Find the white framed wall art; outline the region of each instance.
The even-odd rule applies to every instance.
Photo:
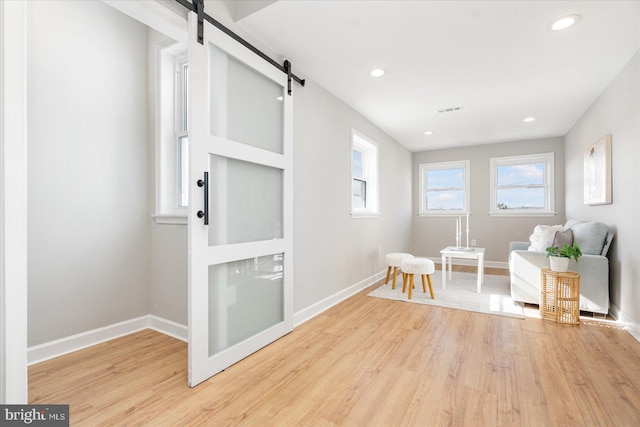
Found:
[[[589,205],[612,204],[612,165],[611,160],[612,140],[611,135],[606,135],[594,144],[586,149],[584,155],[584,204]]]

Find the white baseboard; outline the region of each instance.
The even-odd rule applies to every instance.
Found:
[[[613,304],[610,304],[609,313],[615,320],[620,320],[620,315],[621,311],[620,308]]]
[[[148,315],[149,321],[148,328],[169,336],[175,338],[184,342],[188,342],[188,326],[153,315]]]
[[[188,326],[153,315],[148,315],[56,340],[27,348],[27,356],[29,365],[41,362],[117,338],[146,329],[151,329],[172,337],[186,342],[188,338]],[[308,307],[294,313],[294,327],[298,326],[348,298],[365,288],[379,281],[385,277],[386,273],[385,269]],[[457,260],[463,265],[476,265],[472,262],[465,263],[466,260]],[[486,266],[504,267],[490,264],[485,262]],[[440,262],[440,259],[431,258],[435,262]],[[640,328],[637,328],[639,334],[633,336],[640,337]],[[496,261],[492,264],[501,264]]]
[[[386,267],[385,270],[375,274],[359,282],[301,310],[295,313],[294,314],[294,328],[318,315],[326,310],[350,297],[356,293],[384,278],[386,274]]]
[[[613,304],[610,305],[609,313],[613,318],[631,334],[636,340],[640,342],[640,325],[623,312],[620,308]]]
[[[85,332],[27,348],[28,366],[41,362],[133,333],[146,329],[151,329],[180,340],[187,342],[188,338],[188,326],[153,315],[148,315]],[[385,277],[386,269],[328,297],[306,308],[294,313],[294,327],[298,326],[348,298],[363,289],[375,283]],[[611,304],[609,314],[640,343],[640,324],[633,320],[615,305]]]
[[[185,341],[187,340],[187,326],[165,319],[152,315],[148,315],[133,319],[118,323],[49,342],[27,348],[27,361],[29,365],[41,362],[111,340],[120,337],[146,329],[152,329],[172,337]]]
[[[28,365],[32,365],[114,339],[146,329],[151,329],[172,337],[186,342],[188,338],[188,326],[153,315],[147,315],[133,319],[49,342],[27,348]],[[386,273],[386,269],[369,277],[294,314],[294,327],[303,323],[358,292],[384,278]]]
[[[153,315],[148,315],[56,340],[27,348],[27,357],[29,365],[41,362],[95,345],[145,329],[151,329],[172,337],[186,342],[188,338],[188,326]],[[297,326],[316,316],[326,310],[385,277],[386,269],[369,277],[294,314],[294,326]]]

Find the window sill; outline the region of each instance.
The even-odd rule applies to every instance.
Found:
[[[540,212],[536,213],[532,212],[523,212],[503,213],[489,212],[489,216],[494,217],[552,217],[557,215],[557,212]]]
[[[377,218],[382,214],[379,212],[351,212],[351,217],[355,219],[356,218],[360,219],[361,218]]]
[[[430,213],[420,212],[418,214],[419,217],[459,217],[464,216],[464,217],[468,216],[466,211],[458,213],[456,212],[446,212],[440,213],[434,212]]]
[[[188,219],[187,215],[171,214],[155,214],[151,216],[155,219],[156,224],[173,224],[184,225],[188,224]]]

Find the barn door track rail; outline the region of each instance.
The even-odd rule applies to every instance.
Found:
[[[238,42],[287,75],[288,80],[287,91],[290,96],[292,92],[292,81],[297,81],[301,86],[305,86],[305,79],[301,79],[291,72],[291,63],[286,59],[282,65],[251,44],[222,24],[204,12],[204,0],[193,0],[193,3],[186,0],[174,0],[187,9],[196,13],[198,21],[197,37],[200,44],[203,44],[204,34],[204,21],[207,21]]]

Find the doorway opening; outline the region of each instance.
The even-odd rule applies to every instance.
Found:
[[[176,40],[114,8],[136,2],[115,2],[114,6],[97,2],[31,2],[27,7],[28,57],[28,220],[28,359],[30,364],[148,327],[187,341],[187,230],[185,213],[181,222],[156,220],[157,182],[166,182],[157,163],[167,156],[158,148],[161,132],[176,132],[174,106],[167,107],[173,117],[162,117],[162,107],[167,103],[157,93],[168,91],[175,100],[174,68],[168,72],[167,84],[160,81],[160,58],[175,52]],[[176,161],[180,155],[177,149],[171,153]],[[186,39],[186,21],[183,17],[183,32]],[[175,166],[164,175],[180,169]]]

